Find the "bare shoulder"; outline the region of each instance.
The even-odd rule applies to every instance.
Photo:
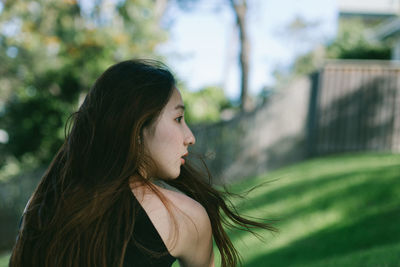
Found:
[[[133,192],[159,233],[171,255],[178,257],[182,266],[211,266],[212,258],[212,230],[210,220],[206,211],[202,205],[193,199],[184,194],[156,186],[157,190],[162,194],[161,198],[150,190],[146,190],[142,195],[137,192]]]
[[[182,193],[162,188],[160,188],[162,193],[174,204],[175,208],[180,210],[190,216],[199,217],[206,219],[208,219],[208,215],[204,207],[198,202],[186,195]]]
[[[208,220],[208,215],[204,207],[199,203],[185,194],[178,192],[166,189],[156,185],[154,185],[161,194],[161,197],[151,190],[146,188],[140,188],[132,191],[148,215],[153,213],[158,214],[163,214],[170,208],[171,213],[176,216],[184,215],[182,213],[186,214],[186,216],[195,217],[200,217]],[[168,205],[168,208],[165,206]]]

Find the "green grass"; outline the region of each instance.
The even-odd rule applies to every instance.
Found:
[[[245,201],[239,199],[236,203],[243,214],[261,218],[279,219],[275,226],[280,229],[278,234],[273,234],[262,231],[256,231],[262,236],[263,242],[245,232],[231,231],[230,235],[243,258],[243,266],[313,266],[400,266],[400,155],[378,154],[354,154],[314,159],[239,183],[232,186],[233,191],[242,192],[265,182],[270,181],[250,192]]]
[[[262,241],[247,232],[237,231],[230,231],[229,234],[243,258],[243,266],[248,267],[279,266],[310,267],[344,267],[348,266],[357,267],[379,266],[383,267],[400,266],[400,155],[382,154],[355,154],[313,159],[232,185],[233,192],[243,192],[253,187],[258,186],[248,194],[245,200],[234,200],[242,214],[262,218],[279,219],[275,226],[281,231],[277,234],[256,230],[262,237]],[[0,255],[0,267],[7,266],[9,254]],[[216,249],[216,266],[220,262]]]
[[[10,257],[10,252],[7,252],[0,254],[0,267],[6,267],[8,266],[8,262]]]

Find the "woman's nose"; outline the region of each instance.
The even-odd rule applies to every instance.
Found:
[[[196,140],[195,139],[195,138],[191,130],[189,130],[191,129],[187,127],[187,134],[185,140],[185,145],[194,145]]]

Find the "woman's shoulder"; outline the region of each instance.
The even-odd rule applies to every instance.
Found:
[[[194,227],[199,229],[200,231],[210,225],[210,221],[207,213],[204,207],[199,202],[180,192],[166,188],[156,184],[153,184],[159,193],[159,195],[151,189],[144,186],[135,190],[132,190],[135,196],[161,235],[165,234],[169,237],[175,230],[175,226],[179,226],[179,233],[183,234],[185,229],[189,231]],[[158,225],[162,225],[159,228]]]
[[[193,199],[183,193],[159,186],[160,185],[154,185],[160,194],[160,197],[150,189],[134,190],[132,191],[147,214],[163,240],[170,254],[191,266],[209,266],[206,264],[198,264],[212,258],[212,232],[210,220],[206,211],[202,205]]]
[[[181,192],[177,190],[173,190],[172,187],[160,186],[162,185],[158,184],[153,184],[156,189],[161,194],[159,195],[155,192],[149,188],[144,186],[138,187],[132,190],[132,191],[136,198],[147,213],[159,213],[164,214],[164,211],[170,210],[175,216],[183,212],[188,214],[186,215],[193,215],[204,216],[209,217],[204,207],[200,203],[188,196]]]
[[[163,194],[164,195],[170,200],[175,207],[175,208],[180,210],[188,215],[206,217],[208,218],[208,215],[205,209],[200,203],[183,193],[182,192],[170,190],[169,188],[158,187]]]

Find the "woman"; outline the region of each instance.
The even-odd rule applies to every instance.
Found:
[[[211,187],[208,181],[187,162],[188,147],[195,143],[195,138],[184,120],[184,103],[172,75],[165,66],[153,61],[137,60],[128,60],[112,66],[102,74],[91,89],[78,111],[73,114],[73,124],[64,142],[32,196],[25,210],[18,238],[10,259],[10,266],[147,266],[169,266],[177,259],[182,266],[213,266],[213,239],[221,252],[221,266],[237,266],[239,259],[238,255],[221,224],[237,226],[250,231],[249,227],[255,226],[273,230],[271,226],[265,223],[254,222],[241,217],[225,204],[225,194]],[[223,211],[230,222],[221,216]]]

